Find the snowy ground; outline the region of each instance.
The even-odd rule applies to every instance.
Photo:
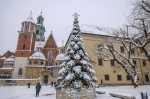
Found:
[[[37,97],[35,97],[35,86],[31,86],[31,88],[27,88],[27,86],[0,86],[0,99],[37,99]],[[149,99],[150,97],[150,85],[146,85],[144,86],[140,86],[137,88],[133,88],[133,86],[126,86],[110,87],[102,87],[95,90],[100,91],[98,90],[102,91],[106,91],[106,94],[100,94],[102,95],[97,94],[96,96],[98,97],[95,99],[116,99],[116,98],[109,96],[110,91],[112,93],[118,93],[131,95],[136,96],[136,99],[141,99],[140,92],[147,92],[148,94]],[[56,99],[55,89],[50,87],[51,86],[42,86],[41,92],[40,93],[40,97],[39,95],[38,99]]]

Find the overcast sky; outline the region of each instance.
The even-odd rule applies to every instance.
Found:
[[[18,31],[20,31],[21,27],[21,22],[22,22],[27,19],[31,11],[35,22],[37,21],[37,17],[41,14],[40,13],[42,9],[44,20],[44,25],[46,30],[45,35],[46,39],[47,39],[52,29],[53,33],[55,39],[58,46],[59,48],[62,44],[62,40],[66,41],[72,29],[73,25],[73,18],[72,13],[76,12],[80,15],[79,20],[79,24],[85,24],[92,25],[101,26],[105,27],[118,28],[125,24],[126,22],[126,17],[130,14],[132,6],[131,4],[133,0],[0,0],[0,55],[4,54],[7,50],[9,50],[15,52],[17,43],[18,35]]]

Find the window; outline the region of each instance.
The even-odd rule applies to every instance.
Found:
[[[18,75],[22,75],[22,68],[19,68]]]
[[[110,60],[111,64],[111,66],[115,66],[115,61],[114,60]]]
[[[130,81],[130,76],[129,75],[126,76],[128,81],[129,79]]]
[[[23,50],[25,50],[25,43],[23,46]]]
[[[121,81],[122,79],[121,75],[117,75],[118,81]]]
[[[40,23],[40,19],[39,18],[38,23]]]
[[[36,35],[40,34],[39,33],[39,30],[36,30]]]
[[[149,77],[147,73],[145,76],[146,82],[149,82]]]
[[[143,67],[146,67],[146,60],[143,60],[142,63],[143,63]]]
[[[38,64],[38,61],[35,61],[34,64]]]
[[[135,51],[134,52],[134,48],[131,49],[131,54],[133,55]]]
[[[41,65],[43,65],[43,62],[41,62]]]
[[[133,64],[136,65],[136,60],[133,60]]]
[[[124,47],[121,46],[120,49],[122,54],[123,52],[124,54]]]
[[[52,52],[50,52],[52,51],[48,52],[48,62],[51,62],[52,60]]]
[[[32,63],[32,61],[29,61],[30,66]]]
[[[144,50],[140,49],[140,52],[143,53],[143,51]]]
[[[102,60],[103,59],[98,59],[98,63],[99,65],[103,65]]]
[[[105,75],[105,80],[109,80],[109,75]]]
[[[24,40],[28,39],[27,38],[26,34],[24,37]]]

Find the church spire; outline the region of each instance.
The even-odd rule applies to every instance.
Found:
[[[28,17],[26,21],[29,22],[35,23],[34,22],[34,21],[32,17],[32,11],[30,11],[30,15]]]

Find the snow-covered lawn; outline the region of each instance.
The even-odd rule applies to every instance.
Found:
[[[95,90],[100,91],[106,91],[106,94],[96,94],[97,98],[95,99],[117,99],[115,98],[110,96],[109,93],[118,93],[126,95],[131,95],[136,97],[136,99],[141,99],[141,93],[139,92],[147,92],[149,99],[150,97],[150,85],[146,85],[144,86],[140,86],[137,88],[133,88],[133,86],[126,86],[110,87],[102,87]],[[37,97],[35,97],[35,86],[31,86],[31,88],[27,88],[27,86],[0,86],[0,99],[37,99]],[[56,94],[55,89],[50,87],[51,86],[42,86],[40,94],[38,98],[39,99],[56,99]]]

